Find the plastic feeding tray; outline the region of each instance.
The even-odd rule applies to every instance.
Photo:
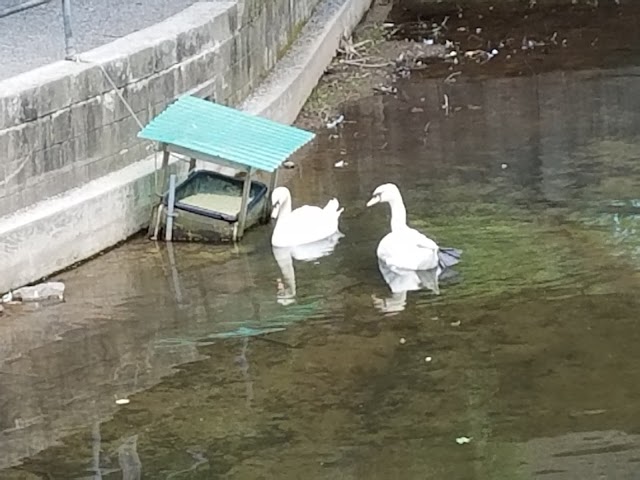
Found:
[[[205,170],[193,172],[181,183],[176,186],[175,197],[175,214],[173,232],[173,240],[178,241],[224,242],[233,240],[236,232],[241,208],[244,179],[240,179]],[[252,180],[250,190],[247,211],[246,228],[259,223],[264,214],[267,198],[267,186],[259,181]],[[164,207],[168,206],[169,192],[163,196]],[[166,226],[166,219],[163,219],[163,230]]]

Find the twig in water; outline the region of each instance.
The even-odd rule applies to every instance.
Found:
[[[444,83],[455,83],[456,79],[454,78],[462,73],[461,71],[457,71],[459,72],[454,72],[449,75],[444,79]]]
[[[353,48],[356,49],[360,48],[370,43],[373,43],[373,40],[369,39],[368,39],[361,41],[353,45]]]
[[[426,145],[427,143],[428,134],[430,126],[431,121],[428,121],[425,125],[423,129],[424,133],[424,136],[422,141],[423,145]]]
[[[450,110],[449,98],[447,94],[445,92],[444,97],[444,104],[442,105],[442,109],[446,110],[445,111],[446,116],[449,116]]]
[[[363,68],[383,68],[392,65],[392,63],[391,62],[387,62],[375,64],[368,64],[364,63],[354,60],[348,60],[342,59],[341,58],[340,63],[348,65],[355,66]]]
[[[349,58],[357,57],[361,57],[361,54],[357,50],[353,43],[351,36],[347,36],[345,32],[341,40],[340,52]]]

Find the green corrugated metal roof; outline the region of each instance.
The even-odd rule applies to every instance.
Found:
[[[174,145],[220,158],[243,165],[271,172],[276,169],[292,154],[315,137],[314,133],[279,123],[193,96],[182,96],[156,117],[139,133],[138,137]]]

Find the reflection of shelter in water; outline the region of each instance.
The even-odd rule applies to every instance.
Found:
[[[119,410],[114,399],[126,397],[147,389],[174,373],[174,366],[202,359],[197,347],[222,338],[247,337],[282,330],[293,323],[306,320],[321,307],[321,299],[284,309],[274,301],[272,289],[257,288],[255,278],[265,278],[255,265],[250,265],[246,254],[234,254],[227,249],[198,258],[197,265],[189,263],[168,245],[167,251],[146,258],[138,256],[138,261],[158,263],[157,268],[141,269],[132,262],[121,262],[116,250],[96,259],[91,266],[107,282],[87,283],[83,276],[84,267],[68,274],[67,285],[72,296],[68,303],[14,317],[4,317],[0,327],[0,437],[0,470],[16,464],[22,459],[54,445],[74,430],[106,421]],[[166,291],[174,292],[175,298],[166,298]],[[73,291],[84,298],[73,298]],[[247,301],[237,302],[243,295]],[[134,298],[130,307],[126,300]],[[139,277],[142,271],[149,277]],[[218,295],[207,295],[214,290]]]
[[[76,326],[42,325],[40,329],[54,339],[29,338],[29,331],[39,331],[35,324],[22,327],[23,318],[17,318],[14,325],[5,325],[0,331],[4,352],[21,352],[13,357],[0,357],[0,388],[2,392],[0,418],[0,469],[8,467],[58,442],[72,430],[86,426],[88,422],[100,422],[106,420],[117,411],[116,398],[126,397],[156,384],[164,377],[173,373],[173,366],[199,359],[198,351],[192,346],[170,349],[155,349],[149,342],[138,336],[131,338],[131,332],[117,324]],[[150,335],[154,326],[150,325]]]

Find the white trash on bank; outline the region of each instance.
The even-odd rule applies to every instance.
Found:
[[[327,123],[326,126],[329,129],[333,129],[335,128],[343,122],[345,118],[344,115],[339,115],[337,118],[332,121]]]
[[[33,286],[28,286],[19,288],[8,293],[2,297],[2,303],[17,302],[35,302],[47,300],[57,300],[64,301],[65,284],[61,282],[46,282]]]

